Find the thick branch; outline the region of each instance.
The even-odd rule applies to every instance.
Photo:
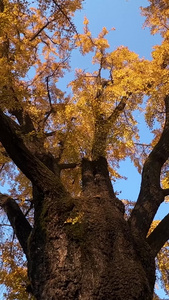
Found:
[[[0,0],[0,12],[1,14],[4,10],[4,4],[2,0]]]
[[[124,205],[122,201],[118,200],[114,192],[114,191],[109,175],[108,166],[107,161],[105,157],[99,157],[98,159],[94,161],[90,161],[87,159],[83,159],[82,162],[82,187],[84,196],[91,197],[96,200],[98,204],[101,198],[107,201],[109,199],[111,203],[112,204],[117,208],[119,209],[122,214],[124,214]]]
[[[23,108],[21,107],[18,108],[20,109],[11,109],[9,112],[16,117],[19,123],[22,127],[22,131],[25,133],[28,133],[34,130],[35,130],[33,123],[28,113],[23,111]],[[10,87],[11,90],[13,95],[14,100],[18,106],[18,104],[20,104],[18,99],[15,94],[15,92],[13,88],[14,87]]]
[[[61,171],[62,170],[69,169],[73,169],[77,167],[79,165],[76,163],[66,163],[68,164],[64,163],[66,164],[62,163],[64,164],[58,164],[58,165]]]
[[[22,109],[16,110],[12,109],[14,110],[10,110],[10,113],[16,117],[19,123],[22,127],[22,131],[25,133],[28,133],[34,131],[35,129],[31,119],[28,113],[26,113],[24,114]]]
[[[93,194],[95,196],[100,194],[103,198],[103,194],[105,197],[109,197],[112,199],[116,199],[116,198],[111,181],[109,175],[108,167],[107,163],[106,158],[102,157],[99,157],[98,159],[94,161],[90,161],[86,159],[82,159],[82,180],[83,192],[88,195],[92,195]]]
[[[167,214],[164,219],[163,219],[149,236],[148,235],[147,241],[151,247],[153,252],[154,256],[155,257],[163,246],[167,241],[169,238],[169,214]]]
[[[31,119],[28,113],[23,114],[23,110],[21,109],[17,110],[13,109],[14,110],[10,110],[10,113],[17,118],[17,119],[19,123],[22,127],[22,132],[27,133],[34,131],[35,129]]]
[[[169,188],[165,189],[163,189],[163,191],[164,197],[165,197],[169,195]]]
[[[27,245],[28,238],[32,230],[32,228],[27,219],[26,219],[19,206],[13,199],[6,195],[0,193],[0,206],[3,208],[7,215],[11,225],[12,226],[17,237],[26,256],[28,256],[28,252]]]
[[[110,122],[112,124],[116,121],[120,114],[124,109],[126,105],[127,99],[129,98],[125,97],[122,97],[121,101],[119,103],[114,110],[110,116],[109,115],[108,122]]]
[[[146,237],[151,224],[160,204],[164,201],[165,194],[160,186],[160,177],[161,169],[163,165],[169,157],[169,137],[168,139],[169,133],[169,95],[165,97],[166,113],[166,119],[163,131],[161,135],[160,139],[150,154],[145,162],[142,175],[142,180],[140,193],[136,204],[132,212],[129,222],[132,228],[134,233],[140,234]]]
[[[52,172],[34,155],[28,150],[24,144],[22,137],[20,133],[20,127],[11,119],[8,116],[4,115],[2,111],[0,111],[0,140],[9,155],[14,162],[32,183],[38,187],[43,191],[47,191],[56,188],[58,193],[59,194],[65,192],[65,191],[61,183],[59,178]]]

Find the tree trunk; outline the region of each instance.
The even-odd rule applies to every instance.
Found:
[[[152,299],[155,276],[154,258],[151,254],[150,248],[144,240],[136,241],[132,236],[130,229],[121,212],[113,205],[109,199],[103,198],[84,198],[79,199],[71,212],[65,212],[61,215],[57,215],[54,194],[44,199],[44,204],[35,223],[35,227],[29,239],[29,257],[28,268],[33,292],[37,300],[65,300],[63,299],[99,300],[103,299],[116,300]]]
[[[165,193],[160,189],[159,183],[153,185],[156,181],[156,177],[151,176],[150,171],[153,164],[150,164],[148,159],[143,172],[142,190],[146,193],[145,198],[140,196],[138,206],[136,205],[129,222],[125,220],[123,203],[116,198],[109,176],[107,161],[103,156],[93,161],[82,159],[82,197],[73,200],[62,184],[58,169],[57,160],[53,160],[49,154],[41,151],[41,156],[24,144],[18,124],[0,111],[0,140],[7,152],[14,162],[32,183],[33,189],[34,217],[34,224],[33,228],[27,224],[27,220],[13,199],[3,195],[0,198],[0,204],[5,210],[28,260],[28,271],[32,292],[37,300],[125,300],[152,300],[155,277],[155,265],[154,260],[156,251],[151,251],[153,244],[158,249],[156,234],[147,240],[146,236],[153,217],[157,207],[156,202],[154,210],[149,204],[151,198],[156,200],[156,195],[162,194],[163,198]],[[163,142],[164,136],[169,128],[168,123],[166,123],[165,131],[159,143]],[[143,213],[146,208],[146,217],[150,215],[147,223]],[[147,229],[142,234],[142,221]],[[165,240],[164,237],[160,242],[161,248]],[[157,145],[155,152],[159,153]],[[162,202],[161,195],[158,201]],[[164,221],[162,228],[166,227]],[[164,160],[159,164],[162,166]],[[166,152],[166,159],[169,153]],[[22,230],[26,227],[26,232]]]
[[[107,175],[105,160],[102,158],[96,162],[90,162],[86,160],[83,164],[83,180],[84,187],[87,187],[88,193],[84,191],[84,196],[78,199],[74,199],[74,204],[69,196],[63,196],[58,203],[58,194],[53,191],[39,194],[39,203],[35,207],[35,221],[34,228],[28,240],[28,264],[29,276],[33,292],[37,300],[66,300],[70,299],[87,300],[152,300],[155,277],[155,272],[154,257],[151,253],[151,249],[145,239],[140,239],[133,236],[128,223],[124,218],[122,207],[117,205],[118,201],[113,194],[113,190],[111,191],[109,179]],[[106,185],[109,192],[106,194]],[[103,179],[107,176],[107,181]],[[101,191],[103,191],[103,197]]]

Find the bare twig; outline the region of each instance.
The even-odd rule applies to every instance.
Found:
[[[5,163],[3,163],[0,169],[0,173],[1,173],[5,165]]]
[[[49,83],[49,79],[50,75],[46,77],[47,90],[49,102],[50,104],[51,109],[52,108],[51,95],[50,96]]]
[[[71,20],[64,11],[61,6],[62,5],[60,5],[54,0],[52,1],[54,2],[56,6],[67,20],[69,23],[74,32],[75,32],[78,38],[79,35],[75,26]]]
[[[32,42],[35,38],[36,40],[37,35],[38,37],[40,33],[51,23],[55,20],[55,18],[53,19],[49,21],[48,20],[46,24],[43,25],[45,26],[42,27],[34,34],[30,40]]]

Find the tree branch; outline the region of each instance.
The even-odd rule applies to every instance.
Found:
[[[2,0],[0,0],[0,12],[1,14],[4,10],[4,4]]]
[[[162,189],[160,185],[160,177],[161,169],[163,165],[169,157],[169,138],[168,140],[169,132],[169,95],[167,95],[164,100],[165,100],[166,114],[166,119],[163,131],[160,138],[158,142],[149,155],[144,164],[142,175],[142,180],[140,192],[138,199],[129,219],[129,223],[134,233],[138,235],[142,235],[144,238],[146,237],[151,224],[160,204],[164,201],[165,193]]]
[[[147,241],[151,247],[153,253],[155,257],[163,246],[167,241],[169,238],[169,214],[167,214],[164,218],[157,226],[153,231],[147,238]]]
[[[25,133],[28,133],[34,131],[35,129],[31,119],[28,113],[26,111],[25,116],[23,110],[24,109],[20,109],[18,110],[14,109],[9,111],[12,115],[16,117],[19,123],[22,127],[22,131]]]
[[[11,109],[9,112],[16,117],[19,123],[22,127],[22,131],[25,133],[28,133],[34,130],[35,130],[33,123],[28,113],[23,111],[23,108],[21,107],[18,108],[20,109]],[[18,99],[15,94],[15,92],[13,88],[14,87],[10,87],[10,89],[12,92],[14,101],[18,104],[16,105],[20,104]]]
[[[14,162],[26,176],[33,184],[41,189],[41,191],[47,191],[50,189],[57,188],[58,194],[65,193],[65,189],[61,183],[59,177],[57,176],[47,167],[33,154],[28,149],[25,145],[21,135],[20,126],[7,116],[0,110],[0,140],[9,155]]]
[[[50,137],[55,135],[56,133],[56,131],[52,131],[50,132],[46,132],[43,134],[47,137]]]
[[[99,197],[110,197],[112,201],[117,202],[113,187],[110,180],[107,161],[105,157],[99,157],[98,159],[94,161],[90,161],[90,160],[84,158],[82,161],[82,185],[83,191],[85,195],[91,195],[95,196],[98,195],[102,195]]]
[[[28,251],[27,244],[28,238],[32,230],[32,228],[27,219],[26,219],[19,206],[15,201],[15,200],[6,195],[0,193],[0,206],[3,208],[7,215],[10,223],[23,249],[23,250],[27,257],[28,255]]]
[[[169,188],[165,189],[163,189],[163,191],[164,197],[165,197],[169,195]]]
[[[71,20],[70,16],[69,18],[68,16],[64,11],[61,5],[58,4],[57,1],[53,0],[54,3],[59,10],[68,22],[70,26],[74,32],[74,34],[75,32],[78,37],[79,35],[77,31],[75,26]]]
[[[52,20],[45,22],[47,23],[43,25],[45,26],[43,26],[34,34],[30,40],[32,42],[35,38],[36,40],[37,35],[38,37],[40,33],[51,23],[56,19],[52,19]]]
[[[104,115],[98,114],[100,115],[96,118],[95,127],[95,131],[93,144],[92,151],[92,158],[95,160],[102,156],[105,156],[106,143],[108,134],[113,125],[121,113],[123,111],[126,104],[128,98],[126,97],[122,97],[121,101],[119,103],[108,118],[106,119],[105,120]]]
[[[126,105],[126,103],[128,99],[127,97],[122,97],[122,99],[121,100],[112,113],[109,117],[107,121],[111,123],[111,124],[115,122],[120,114],[124,109]],[[131,95],[130,93],[129,97]]]
[[[71,163],[63,164],[65,163],[61,164],[58,164],[58,165],[61,170],[68,169],[73,169],[77,167],[79,165],[76,163]]]

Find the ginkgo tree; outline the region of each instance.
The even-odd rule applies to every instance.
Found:
[[[152,35],[159,31],[163,39],[161,45],[154,48],[151,61],[139,58],[137,54],[122,45],[112,52],[107,39],[108,30],[104,27],[98,36],[94,37],[90,31],[89,19],[84,18],[84,33],[78,32],[73,21],[74,12],[82,8],[83,0],[41,0],[34,2],[23,0],[0,0],[0,148],[1,182],[9,186],[8,194],[0,194],[1,218],[1,260],[0,283],[6,286],[6,299],[28,299],[47,300],[64,299],[99,300],[108,299],[145,300],[158,299],[157,294],[153,297],[156,267],[161,274],[165,289],[169,290],[168,265],[169,214],[161,221],[153,221],[159,207],[169,194],[168,182],[169,134],[169,32],[168,27],[169,5],[167,0],[149,0],[149,6],[142,9],[147,25],[151,27]],[[120,177],[118,173],[119,162],[129,157],[143,177],[138,198],[134,203],[119,200],[113,186],[113,182]],[[68,84],[71,94],[61,89],[58,81],[70,70],[71,54],[74,49],[84,55],[92,57],[92,69],[87,72],[79,66],[72,81]],[[140,143],[138,126],[135,111],[142,111],[145,105],[145,121],[154,133],[153,141],[148,146]]]

